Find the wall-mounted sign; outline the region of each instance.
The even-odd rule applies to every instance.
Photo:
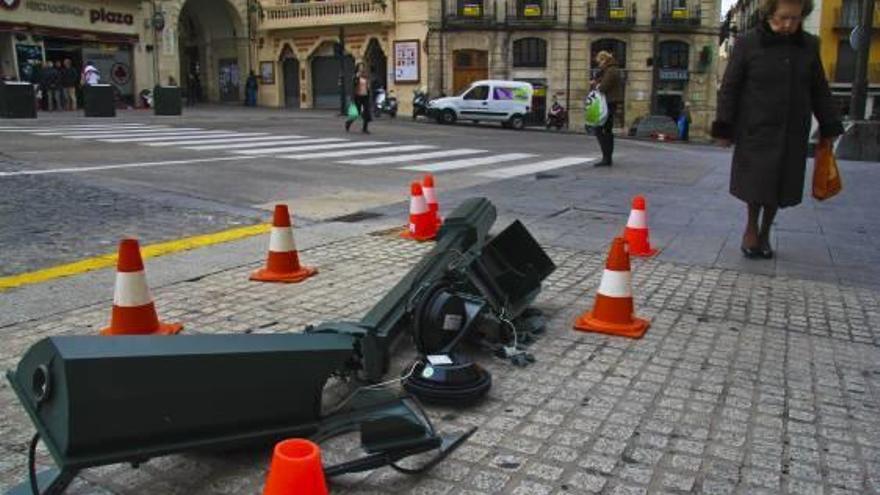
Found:
[[[90,19],[91,23],[101,22],[110,23],[130,25],[134,25],[134,19],[133,15],[116,12],[106,11],[103,7],[99,10],[93,8],[90,12]]]
[[[260,71],[261,83],[265,85],[271,85],[275,84],[275,65],[273,61],[260,61]]]
[[[420,80],[420,44],[419,40],[402,40],[394,42],[394,70],[395,82],[402,83],[418,83]]]
[[[687,19],[689,16],[688,10],[685,8],[673,8],[671,14],[672,12],[672,18],[675,19]]]
[[[625,9],[621,8],[613,8],[609,9],[609,18],[617,20],[618,19],[625,19],[626,17],[626,13]]]
[[[0,0],[0,8],[7,10],[14,10],[18,8],[22,0]]]
[[[482,4],[465,4],[462,8],[462,15],[465,17],[482,17]]]
[[[659,69],[659,79],[662,81],[685,81],[689,80],[689,73],[687,69]]]
[[[57,3],[44,2],[33,0],[28,0],[25,4],[27,9],[39,12],[46,12],[61,15],[84,16],[85,10],[77,6]]]
[[[523,13],[524,17],[540,17],[542,12],[541,4],[528,4],[524,6]]]

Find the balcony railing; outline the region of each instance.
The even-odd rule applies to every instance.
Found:
[[[702,21],[702,12],[699,4],[683,7],[661,7],[659,14],[655,9],[655,13],[653,22],[659,27],[673,29],[692,29],[700,26]]]
[[[444,21],[448,26],[481,28],[488,27],[496,23],[496,14],[497,6],[495,0],[447,0],[444,16]]]
[[[860,24],[860,14],[858,9],[846,8],[842,8],[838,7],[835,11],[834,29],[851,30]],[[875,8],[872,25],[873,29],[880,29],[880,10]]]
[[[587,26],[599,29],[627,29],[633,27],[636,22],[636,4],[634,3],[628,6],[614,7],[603,5],[598,5],[592,2],[587,5]]]
[[[319,1],[290,3],[279,1],[274,5],[264,7],[263,29],[277,29],[326,25],[381,23],[394,23],[393,2],[385,0],[332,0],[330,1]]]
[[[557,8],[556,2],[549,4],[549,2],[513,2],[509,3],[506,15],[506,24],[524,27],[542,27],[551,26],[558,21]]]

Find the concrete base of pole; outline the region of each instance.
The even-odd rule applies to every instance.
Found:
[[[847,130],[844,135],[840,137],[837,144],[836,153],[837,158],[843,160],[868,161],[880,161],[880,121],[857,121],[847,124]]]

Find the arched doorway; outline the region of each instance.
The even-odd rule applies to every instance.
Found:
[[[469,86],[473,82],[479,80],[488,79],[488,52],[483,50],[456,50],[453,54],[453,94],[459,94]]]
[[[284,93],[284,106],[288,108],[300,108],[300,65],[290,45],[285,45],[281,55],[280,60]]]
[[[181,83],[188,95],[194,95],[198,101],[240,101],[242,82],[247,73],[248,42],[241,18],[236,10],[225,0],[187,0],[180,13],[178,24]]]
[[[375,90],[376,88],[381,87],[387,90],[388,86],[387,73],[387,58],[377,40],[374,37],[369,43],[365,55],[365,63],[371,78],[371,89]]]
[[[350,99],[351,93],[351,83],[354,72],[354,58],[350,55],[346,54],[344,58],[344,71],[340,79],[340,59],[334,54],[334,43],[326,42],[314,53],[311,59],[312,81],[313,107],[320,109],[340,109],[340,82],[346,85],[346,94]]]

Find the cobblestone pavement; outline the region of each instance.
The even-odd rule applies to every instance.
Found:
[[[242,209],[236,212],[209,202],[166,197],[154,191],[147,195],[132,191],[121,191],[97,184],[94,178],[87,180],[73,176],[32,175],[1,178],[3,193],[0,197],[0,258],[0,276],[16,274],[113,252],[121,235],[136,236],[145,244],[218,231],[259,222],[266,213]],[[0,171],[18,170],[16,163],[0,156]]]
[[[633,260],[637,312],[654,320],[645,338],[636,341],[571,331],[572,319],[590,306],[604,266],[604,254],[561,247],[547,248],[559,268],[549,279],[536,305],[550,317],[547,333],[532,347],[538,362],[521,369],[484,355],[479,360],[493,373],[494,383],[487,400],[470,409],[429,408],[433,420],[440,431],[460,431],[475,425],[480,429],[463,447],[423,477],[407,477],[386,468],[333,481],[333,494],[516,494],[756,493],[831,494],[878,493],[880,479],[880,292],[650,260]],[[300,285],[254,284],[246,281],[251,265],[154,290],[161,317],[186,323],[186,332],[294,332],[309,323],[360,317],[429,247],[381,235],[368,234],[303,251],[304,262],[318,265],[322,273]],[[221,455],[191,454],[156,458],[134,469],[124,464],[86,470],[69,494],[251,494],[261,492],[270,452],[260,450]],[[79,309],[47,319],[3,327],[2,366],[12,368],[28,345],[47,335],[95,332],[109,318],[109,303]],[[26,444],[33,430],[5,380],[0,387],[0,459],[0,490],[24,479]],[[356,434],[324,444],[325,463],[358,455]],[[405,367],[412,354],[405,351],[395,359],[395,371]],[[339,393],[341,384],[333,383],[327,391]]]

